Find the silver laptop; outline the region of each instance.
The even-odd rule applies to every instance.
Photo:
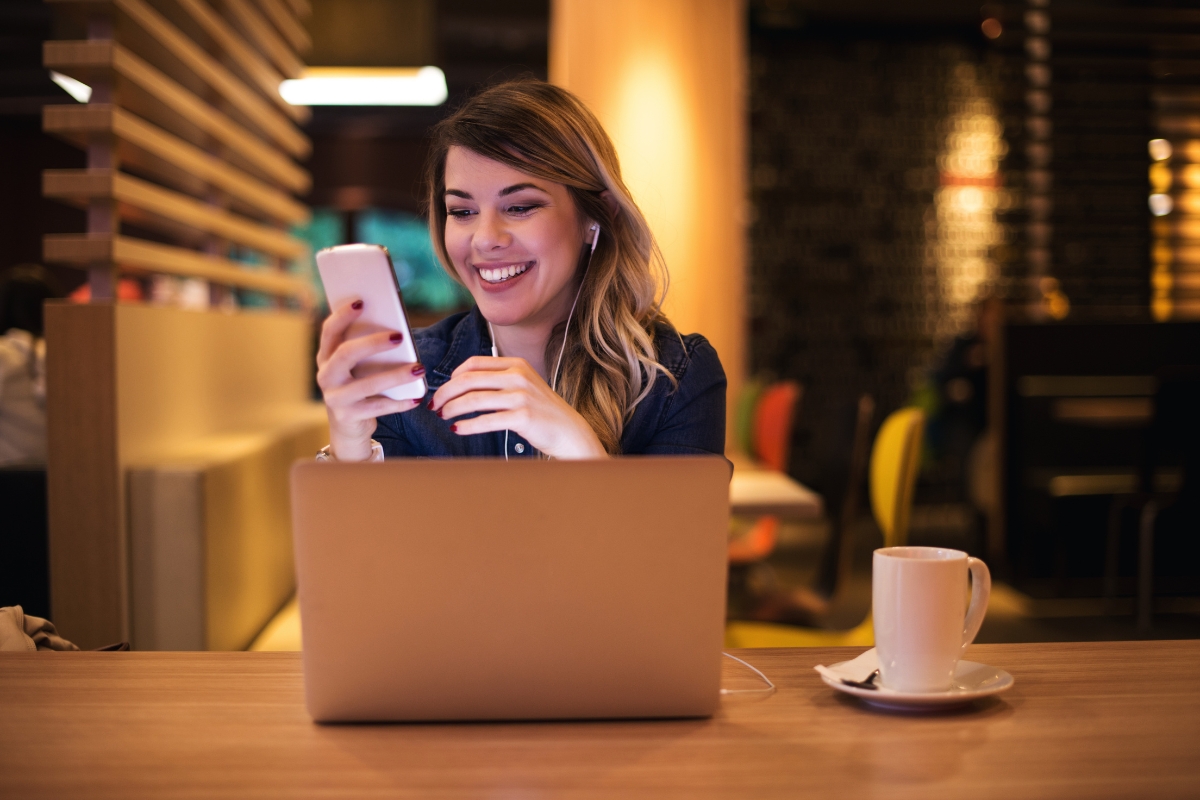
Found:
[[[629,457],[601,462],[395,459],[381,464],[297,463],[292,472],[293,518],[307,708],[316,721],[405,721],[708,716],[718,705],[725,608],[729,466],[718,457]]]

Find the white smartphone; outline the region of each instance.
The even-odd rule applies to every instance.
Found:
[[[365,303],[362,315],[348,328],[347,340],[383,331],[401,333],[404,339],[398,346],[365,359],[352,370],[352,376],[359,378],[379,373],[401,364],[418,362],[418,358],[399,287],[388,251],[383,246],[367,244],[347,244],[319,250],[315,259],[331,310],[360,299]],[[427,389],[424,377],[419,376],[382,392],[384,396],[397,400],[424,398]]]

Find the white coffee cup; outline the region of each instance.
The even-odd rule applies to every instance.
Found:
[[[991,585],[990,572],[984,562],[957,550],[929,547],[890,547],[874,551],[872,585],[874,632],[882,685],[889,689],[907,692],[939,692],[951,688],[955,668],[965,649],[974,639],[985,616]],[[967,607],[968,572],[972,578],[970,603]]]

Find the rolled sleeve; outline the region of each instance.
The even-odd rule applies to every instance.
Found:
[[[724,455],[727,379],[715,349],[704,337],[693,336],[694,346],[685,348],[687,352],[685,368],[678,377],[678,386],[667,392],[658,424],[649,440],[639,451],[644,454],[665,455],[700,455],[707,454]],[[657,380],[670,384],[666,376],[660,376]]]

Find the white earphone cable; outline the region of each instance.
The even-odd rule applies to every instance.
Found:
[[[556,386],[568,336],[570,323],[580,295],[582,290],[582,286],[587,274],[593,256],[598,243],[600,228],[598,224],[594,224],[592,228],[594,234],[588,258],[587,264],[578,289],[570,310],[564,330],[563,338],[551,383],[552,391],[556,391]]]
[[[491,322],[487,321],[488,328],[491,341],[491,355],[498,358],[498,349],[493,327]],[[509,430],[505,429],[504,454],[506,463],[509,459],[508,449],[509,435]]]
[[[722,655],[735,661],[747,667],[759,676],[766,684],[766,688],[758,689],[729,689],[721,688],[720,693],[724,695],[729,694],[747,694],[751,693],[758,694],[775,692],[777,688],[773,682],[768,678],[757,668],[743,660],[724,651]]]
[[[582,290],[583,281],[586,277],[593,256],[598,243],[600,228],[598,224],[594,224],[591,229],[594,233],[585,270],[568,315],[561,345],[551,382],[551,389],[556,392],[556,384],[565,350],[570,323],[580,295]],[[487,321],[488,328],[491,341],[491,353],[492,357],[498,357],[498,349],[494,330],[491,322]],[[509,430],[505,429],[504,456],[507,463],[509,458],[508,449]]]

